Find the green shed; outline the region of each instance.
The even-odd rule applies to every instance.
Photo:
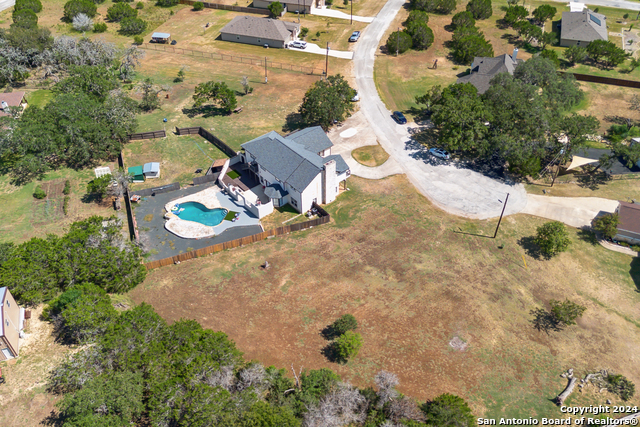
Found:
[[[128,174],[133,176],[133,182],[144,182],[145,178],[143,170],[143,166],[136,166],[132,167],[128,167]]]

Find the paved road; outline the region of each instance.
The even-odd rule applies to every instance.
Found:
[[[528,194],[528,202],[525,209],[521,212],[549,219],[560,221],[570,226],[577,227],[590,226],[592,220],[601,212],[606,212],[610,213],[614,212],[618,205],[618,201],[608,199],[593,197],[556,197]]]
[[[581,2],[588,5],[597,6],[611,7],[625,9],[629,10],[640,11],[640,3],[632,1],[620,0],[587,0]],[[549,0],[555,2],[567,4],[567,0]]]
[[[373,77],[375,54],[382,36],[406,0],[389,0],[363,34],[357,44],[354,57],[354,67],[361,109],[380,143],[420,192],[445,211],[465,217],[483,219],[499,216],[506,194],[510,193],[509,201],[506,212],[510,214],[522,211],[527,203],[527,193],[522,185],[499,181],[479,173],[460,167],[453,163],[448,165],[437,164],[420,145],[411,143],[408,126],[396,125],[377,92]]]
[[[316,15],[336,18],[350,20],[352,15],[343,12],[331,9],[321,8],[314,8],[310,10],[312,15]],[[372,17],[365,17],[353,15],[353,21],[363,22],[370,23],[375,19]]]
[[[3,11],[15,5],[15,0],[0,0],[0,11]]]
[[[305,49],[301,49],[295,48],[290,46],[288,49],[295,51],[311,53],[323,55],[326,55],[326,47],[321,47],[316,44],[312,43],[307,43],[307,47]],[[347,51],[341,51],[330,49],[329,52],[329,56],[346,59],[352,59],[355,52]]]

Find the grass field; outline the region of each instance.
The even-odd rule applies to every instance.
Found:
[[[353,150],[351,154],[355,160],[362,164],[366,166],[373,167],[382,165],[389,157],[388,152],[387,154],[379,144],[377,145],[360,147],[355,150]]]
[[[150,302],[168,322],[191,317],[206,327],[226,332],[245,353],[245,358],[282,367],[331,368],[359,386],[370,386],[377,370],[385,369],[399,374],[401,392],[422,400],[450,391],[471,400],[475,414],[490,417],[562,417],[559,409],[551,401],[567,384],[558,375],[572,366],[581,377],[589,369],[610,368],[638,383],[640,378],[633,350],[640,345],[640,274],[635,260],[592,243],[591,236],[571,229],[572,244],[568,252],[548,261],[533,257],[526,240],[544,220],[523,215],[504,218],[497,240],[483,237],[492,234],[496,221],[470,221],[444,214],[419,194],[402,175],[376,181],[350,178],[348,191],[326,208],[332,216],[331,224],[149,272],[146,281],[128,294],[136,303]],[[359,355],[344,366],[331,363],[321,354],[326,344],[319,331],[345,312],[356,316],[365,344]],[[548,335],[532,328],[529,311],[538,307],[548,308],[548,300],[566,298],[588,307],[576,326]],[[588,391],[571,395],[568,406],[620,401],[608,394],[595,394]],[[455,351],[448,343],[456,336],[468,345],[465,351]],[[259,267],[268,259],[271,267],[267,272]]]

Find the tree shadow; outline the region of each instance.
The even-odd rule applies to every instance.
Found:
[[[582,175],[577,176],[578,186],[582,188],[586,188],[590,190],[599,190],[600,186],[608,183],[611,179],[607,173],[598,170],[594,168],[593,170]]]
[[[539,247],[535,242],[535,238],[532,236],[526,236],[528,237],[523,237],[519,239],[517,243],[524,249],[527,255],[537,260],[543,258],[543,255]]]
[[[530,313],[533,317],[531,322],[535,329],[546,333],[562,331],[562,326],[557,320],[553,314],[541,308],[537,308],[530,311]]]
[[[330,362],[335,363],[340,363],[341,361],[337,353],[336,347],[334,342],[329,342],[321,351],[321,352],[326,359]]]
[[[622,125],[627,125],[628,127],[630,119],[617,115],[604,115],[604,120],[610,123]]]
[[[286,115],[285,123],[282,129],[283,132],[292,132],[304,128],[306,125],[301,116],[299,112],[293,112]]]
[[[53,427],[62,427],[65,423],[65,417],[60,413],[56,413],[56,412],[52,410],[40,423],[40,425],[44,426]]]
[[[578,230],[577,235],[579,239],[588,243],[594,246],[598,245],[598,240],[596,235],[594,231],[588,226],[583,226]]]
[[[630,267],[630,274],[633,281],[636,287],[636,292],[640,292],[640,258],[638,257],[634,257],[631,262]]]
[[[208,118],[218,116],[229,115],[230,113],[225,109],[211,105],[205,105],[200,107],[184,108],[182,110],[183,114],[187,115],[190,119],[200,115],[204,118]]]
[[[104,197],[98,194],[94,193],[86,193],[88,194],[84,194],[81,198],[82,203],[90,204],[91,203],[101,203],[104,199]]]

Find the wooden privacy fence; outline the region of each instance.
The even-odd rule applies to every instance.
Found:
[[[242,7],[233,5],[229,5],[216,3],[202,2],[205,8],[220,9],[233,11],[238,12],[251,13],[263,15],[270,15],[271,13],[268,9],[264,9],[248,7]],[[179,4],[192,5],[197,1],[193,0],[180,0]]]
[[[611,85],[623,87],[640,88],[640,81],[636,81],[628,80],[606,77],[590,75],[573,73],[561,73],[564,74],[571,74],[575,77],[577,81],[590,82]]]
[[[179,135],[190,135],[197,134],[201,136],[210,142],[214,145],[229,157],[233,157],[237,155],[237,152],[221,140],[212,134],[208,131],[201,127],[194,127],[180,128],[176,127],[176,133]]]
[[[145,265],[148,270],[170,265],[187,260],[238,247],[264,240],[270,237],[286,234],[295,231],[299,231],[328,223],[330,220],[330,215],[324,210],[314,203],[314,206],[322,216],[316,219],[304,222],[271,229],[266,231],[249,236],[214,245],[188,252],[171,257],[146,263]]]
[[[311,67],[275,62],[269,60],[265,58],[257,58],[243,57],[226,54],[199,51],[191,49],[178,48],[167,45],[147,43],[139,46],[143,49],[161,51],[169,53],[188,55],[196,57],[201,57],[216,60],[220,60],[264,67],[266,59],[268,68],[278,69],[286,71],[298,72],[313,75],[322,75],[324,70]]]
[[[151,188],[147,189],[143,189],[134,191],[133,194],[143,197],[150,196],[156,194],[160,194],[178,190],[181,188],[179,182],[175,182],[170,184],[158,187]]]
[[[166,137],[166,133],[165,130],[161,130],[157,131],[153,131],[140,133],[130,134],[128,136],[128,141],[137,140],[161,138],[162,138]]]

